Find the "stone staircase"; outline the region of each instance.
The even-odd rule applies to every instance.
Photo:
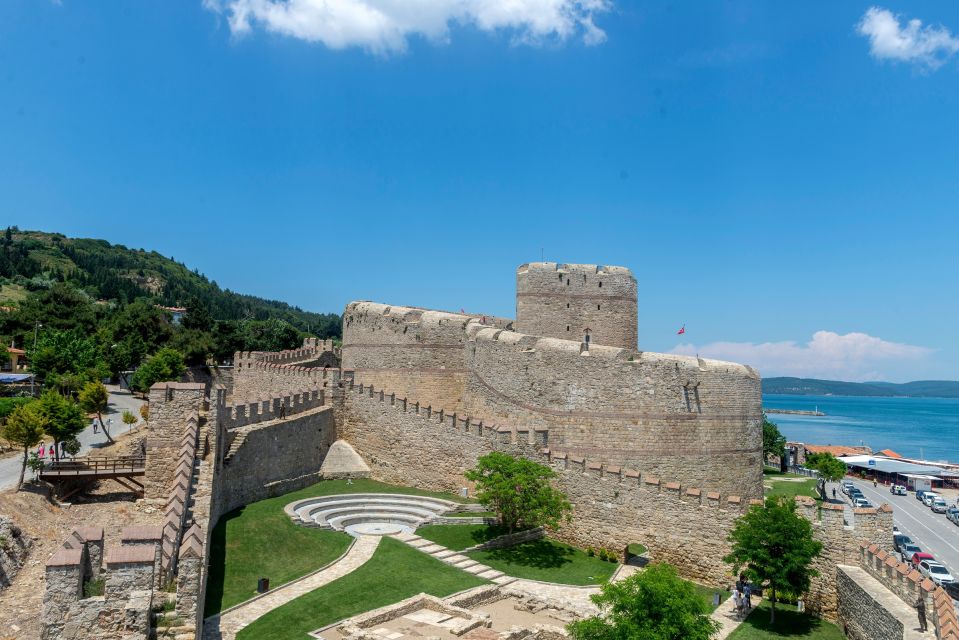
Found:
[[[455,551],[411,533],[400,533],[392,536],[410,546],[437,559],[444,563],[487,580],[499,586],[504,586],[513,582],[517,579],[507,575],[486,565],[479,563],[460,552]]]
[[[234,437],[224,457],[224,464],[228,465],[245,442],[247,435],[247,431],[238,431]]]

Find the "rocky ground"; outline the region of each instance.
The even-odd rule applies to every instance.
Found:
[[[60,504],[51,498],[48,488],[37,485],[26,485],[19,493],[12,490],[0,491],[0,515],[9,517],[33,542],[29,555],[9,587],[0,590],[0,640],[34,640],[39,637],[39,623],[44,587],[45,561],[77,526],[103,526],[105,530],[105,546],[119,545],[119,533],[122,526],[158,524],[162,514],[158,507],[145,504],[118,484],[107,481],[86,495],[74,497],[70,503]],[[142,434],[135,432],[118,437],[117,444],[101,449],[97,455],[124,455]]]

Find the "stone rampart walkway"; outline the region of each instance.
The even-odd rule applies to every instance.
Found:
[[[203,640],[233,640],[239,631],[270,611],[350,573],[368,561],[373,555],[381,540],[380,536],[359,536],[346,554],[337,561],[323,569],[281,586],[258,598],[249,601],[223,613],[207,618],[204,622]]]

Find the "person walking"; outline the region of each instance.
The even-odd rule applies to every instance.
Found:
[[[743,588],[744,604],[744,611],[748,614],[752,607],[751,602],[751,589],[750,584],[746,583]]]
[[[926,608],[925,606],[924,597],[920,596],[917,600],[915,607],[916,607],[919,622],[921,632],[927,632]]]
[[[737,588],[733,588],[732,598],[734,602],[734,610],[737,617],[742,615],[743,604],[742,597],[739,590]]]

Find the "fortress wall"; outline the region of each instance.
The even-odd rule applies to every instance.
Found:
[[[327,387],[334,379],[338,379],[339,372],[337,368],[318,368],[308,367],[298,364],[280,364],[244,358],[242,352],[238,352],[235,359],[234,380],[231,401],[236,404],[251,404],[270,398],[287,396],[304,389]]]
[[[339,438],[347,439],[370,466],[374,478],[387,482],[405,484],[425,489],[456,491],[467,484],[462,473],[474,466],[478,457],[494,450],[525,456],[552,465],[559,475],[557,485],[574,502],[574,520],[557,531],[556,537],[581,547],[604,547],[621,553],[629,543],[640,542],[649,547],[652,559],[673,562],[684,576],[718,586],[729,584],[729,568],[719,559],[727,552],[725,538],[734,521],[748,504],[743,498],[711,492],[683,482],[672,482],[643,473],[571,456],[545,454],[542,444],[549,434],[532,430],[469,421],[463,416],[428,410],[428,406],[358,385],[344,391],[334,404]],[[425,454],[430,464],[423,464]]]
[[[662,477],[682,477],[702,486],[710,486],[748,498],[761,496],[761,393],[759,375],[743,365],[679,356],[638,352],[594,345],[585,356],[579,343],[492,329],[472,323],[467,330],[473,340],[466,354],[470,372],[463,409],[488,420],[550,429],[550,448],[619,465],[640,468]]]
[[[637,349],[637,283],[629,269],[622,267],[541,262],[521,265],[517,270],[516,309],[516,331],[528,334],[582,342],[585,328],[591,329],[591,343],[633,349]]]
[[[388,388],[404,396],[414,396],[423,401],[452,411],[461,408],[466,375],[464,358],[465,328],[472,316],[366,302],[349,303],[344,312],[342,362],[343,370],[353,370],[356,381]]]
[[[216,518],[246,504],[303,488],[320,480],[319,469],[329,449],[336,437],[331,407],[308,407],[301,413],[231,429],[225,433],[223,451],[217,489]]]

